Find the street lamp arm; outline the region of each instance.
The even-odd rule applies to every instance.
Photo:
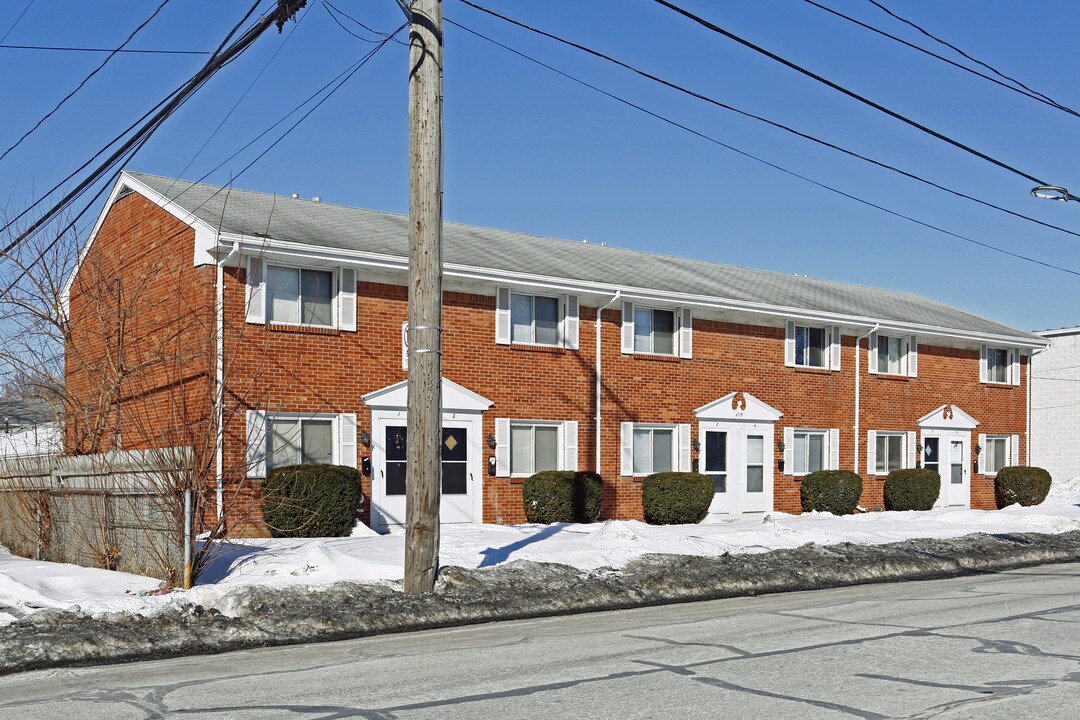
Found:
[[[1047,199],[1065,202],[1070,200],[1080,202],[1080,197],[1072,194],[1064,187],[1049,185],[1041,185],[1031,189],[1031,194],[1035,197],[1042,199]]]

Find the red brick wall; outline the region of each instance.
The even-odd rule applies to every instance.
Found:
[[[840,467],[851,468],[854,456],[854,337],[844,337],[841,372],[787,368],[783,362],[783,329],[694,318],[694,358],[679,359],[620,354],[620,312],[614,308],[603,315],[603,453],[601,469],[606,491],[602,517],[641,518],[640,482],[619,476],[620,422],[691,423],[697,438],[693,409],[734,391],[748,392],[784,413],[774,438],[781,439],[784,427],[840,428]],[[226,504],[233,533],[258,533],[258,486],[245,478],[246,408],[305,413],[357,413],[360,430],[370,432],[370,414],[360,396],[404,379],[400,354],[400,330],[406,314],[406,287],[361,281],[358,287],[358,332],[306,331],[244,322],[244,270],[228,268],[225,275],[226,452]],[[108,258],[125,257],[122,274],[156,278],[144,291],[153,300],[138,334],[150,339],[132,352],[144,358],[168,339],[193,348],[183,363],[145,370],[120,415],[157,419],[140,430],[124,428],[126,446],[177,439],[177,423],[203,428],[211,411],[211,360],[214,267],[192,268],[193,232],[135,194],[115,204],[91,253],[105,269]],[[443,375],[494,401],[483,417],[483,435],[493,434],[495,417],[579,421],[579,467],[594,468],[594,422],[595,308],[581,307],[580,351],[497,345],[494,341],[494,297],[451,292],[445,295]],[[916,420],[941,404],[953,403],[980,421],[979,433],[1024,435],[1027,365],[1024,361],[1021,386],[991,386],[978,383],[978,351],[934,347],[924,341],[919,346],[919,377],[907,379],[866,374],[865,340],[862,353],[861,465],[865,465],[865,430],[916,430]],[[74,317],[84,319],[70,346],[75,353],[108,364],[108,326],[84,286],[89,278],[106,285],[111,273],[82,271],[71,300]],[[484,522],[523,522],[520,480],[483,476]],[[778,461],[775,471],[775,507],[792,513],[799,510],[799,486],[796,478],[781,474]],[[68,360],[69,385],[76,395],[93,399],[93,364]],[[993,481],[972,473],[972,505],[993,507]],[[864,507],[881,506],[881,482],[865,476]],[[370,478],[363,478],[364,494],[371,498]],[[370,449],[358,444],[358,455],[368,455]],[[201,454],[209,465],[213,452]]]

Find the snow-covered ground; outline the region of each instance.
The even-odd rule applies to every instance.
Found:
[[[708,520],[700,525],[652,526],[634,521],[610,521],[588,525],[448,526],[442,530],[441,564],[473,568],[486,567],[513,560],[562,563],[586,570],[605,566],[618,567],[638,556],[649,553],[720,555],[724,553],[757,553],[815,543],[823,545],[845,542],[880,544],[915,538],[952,538],[974,533],[1059,533],[1080,529],[1080,478],[1055,484],[1044,504],[1029,508],[1015,506],[996,511],[945,508],[924,512],[884,512],[839,517],[827,514],[790,515],[776,512],[730,520]],[[0,626],[41,608],[78,608],[89,613],[125,611],[148,613],[179,602],[192,602],[230,613],[230,594],[249,585],[324,585],[344,580],[363,582],[395,582],[403,576],[404,536],[400,533],[381,536],[361,526],[352,537],[308,540],[256,539],[232,542],[222,546],[194,589],[155,595],[160,582],[146,577],[19,558],[0,547]]]

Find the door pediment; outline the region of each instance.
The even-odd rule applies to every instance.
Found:
[[[699,420],[732,420],[766,422],[774,422],[783,416],[781,412],[761,401],[749,393],[741,392],[733,392],[698,408],[693,412]]]
[[[442,376],[441,380],[442,406],[443,411],[458,412],[483,412],[490,408],[493,402],[474,392]],[[364,403],[374,409],[407,409],[408,380],[404,380],[387,387],[362,396]]]
[[[979,425],[978,421],[955,405],[945,404],[932,411],[918,420],[917,424],[921,428],[952,429],[961,430],[973,430]]]

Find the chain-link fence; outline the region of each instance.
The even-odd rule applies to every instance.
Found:
[[[191,484],[192,453],[188,447],[161,450],[114,452],[100,455],[4,459],[0,463],[0,542],[17,555],[48,561],[72,563],[157,577],[176,585],[184,579],[185,527],[190,544],[190,521],[185,524],[184,497]]]

